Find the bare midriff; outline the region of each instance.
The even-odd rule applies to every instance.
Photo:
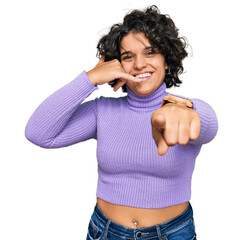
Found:
[[[133,228],[140,228],[147,227],[162,223],[172,219],[184,212],[188,206],[188,202],[168,207],[162,208],[153,209],[141,208],[137,208],[120,205],[113,204],[105,201],[97,197],[97,203],[102,212],[111,220],[123,226]]]

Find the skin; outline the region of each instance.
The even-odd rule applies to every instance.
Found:
[[[165,71],[168,67],[163,56],[157,50],[152,48],[150,43],[143,33],[136,34],[131,32],[123,38],[120,45],[121,61],[115,60],[106,62],[101,58],[97,65],[86,74],[94,85],[101,85],[115,79],[119,79],[113,90],[116,91],[125,84],[135,93],[140,96],[147,96],[153,93],[158,87],[162,85],[165,75]],[[194,140],[198,138],[200,131],[200,118],[196,111],[176,104],[169,103],[153,112],[151,119],[153,137],[158,148],[158,155],[164,155],[168,151],[169,147],[178,144],[183,145],[187,144],[189,140]],[[98,205],[105,215],[113,221],[124,226],[133,228],[146,227],[161,223],[169,220],[181,214],[188,207],[188,202],[169,207],[157,209],[150,209],[136,208],[112,204],[101,199],[97,198]],[[141,78],[135,76],[143,73],[149,73],[153,75],[139,79]],[[133,223],[133,218],[139,223],[136,227]]]
[[[134,76],[143,73],[148,73],[146,72],[153,73],[151,77],[141,82],[135,82],[127,81],[126,84],[133,92],[140,96],[147,96],[153,93],[158,87],[162,85],[165,74],[165,69],[169,69],[165,61],[164,56],[159,53],[157,49],[153,49],[149,41],[142,32],[139,34],[131,33],[122,39],[121,44],[120,50],[121,54],[121,64],[126,73],[128,73]],[[125,82],[121,80],[119,86]]]
[[[186,145],[189,140],[195,140],[199,137],[200,131],[200,118],[197,112],[191,109],[171,103],[169,103],[161,108],[153,112],[151,119],[153,137],[155,141],[158,148],[158,155],[164,155],[169,150],[169,146],[173,146],[177,144],[182,145]]]
[[[87,74],[89,78],[94,85],[101,85],[109,82],[115,79],[121,79],[124,83],[130,81],[140,82],[142,80],[140,80],[129,74],[125,72],[125,71],[119,61],[116,59],[106,62],[105,63],[103,58],[102,57],[94,68],[87,72]],[[116,85],[115,86],[116,90],[118,90],[120,86]]]

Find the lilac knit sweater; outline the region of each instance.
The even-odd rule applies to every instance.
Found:
[[[186,145],[176,145],[170,148],[164,156],[158,156],[157,147],[152,137],[151,116],[154,110],[160,108],[163,97],[167,95],[165,82],[152,94],[145,97],[140,97],[127,88],[128,96],[117,98],[102,97],[80,104],[98,87],[93,85],[84,71],[72,81],[51,95],[35,110],[28,123],[25,130],[25,137],[36,145],[46,148],[58,148],[70,145],[93,138],[97,140],[98,182],[96,196],[110,203],[140,208],[161,208],[182,203],[191,200],[191,180],[196,158],[203,144],[207,143],[215,137],[218,127],[217,118],[213,109],[206,103],[197,99],[192,99],[194,108],[199,114],[201,122],[201,131],[198,139],[190,142]]]

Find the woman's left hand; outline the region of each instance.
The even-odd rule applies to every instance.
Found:
[[[199,137],[200,131],[200,118],[197,112],[187,107],[172,103],[167,103],[167,104],[153,112],[151,119],[152,129],[152,134],[158,148],[158,155],[164,155],[168,150],[169,146],[173,146],[177,144],[182,145],[186,145],[189,140],[195,140]]]

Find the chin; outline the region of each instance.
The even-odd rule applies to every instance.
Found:
[[[145,90],[137,90],[136,93],[137,95],[142,96],[147,96],[153,93],[154,91],[154,89],[147,89]]]

